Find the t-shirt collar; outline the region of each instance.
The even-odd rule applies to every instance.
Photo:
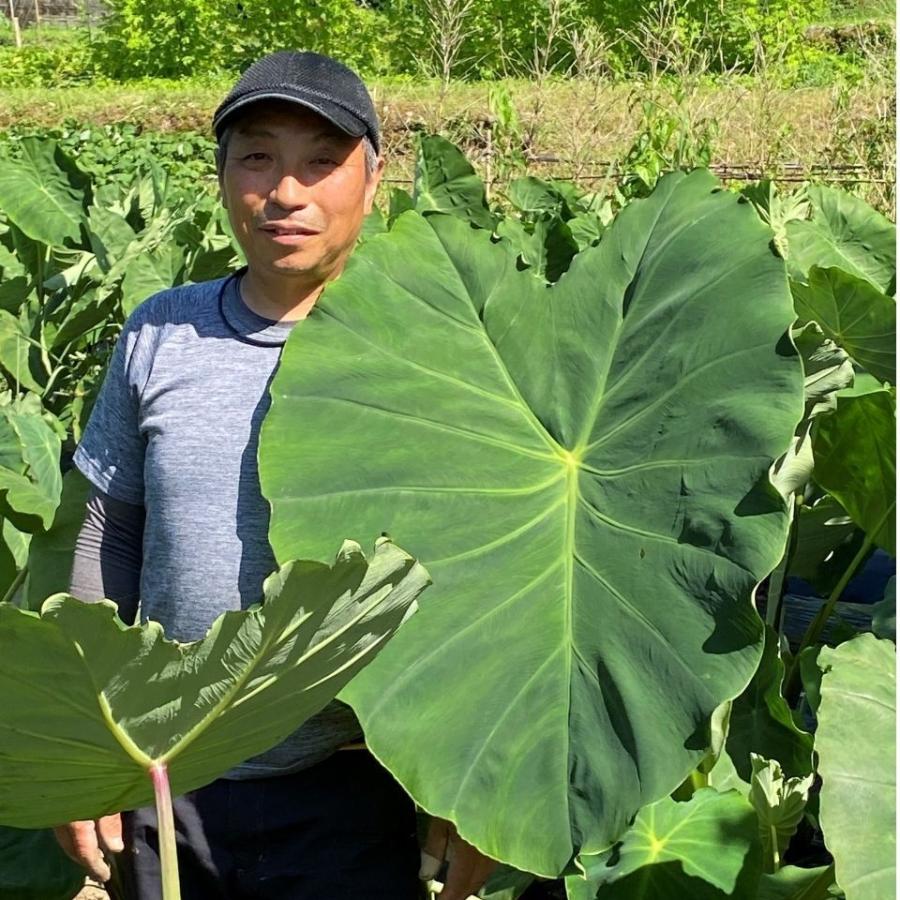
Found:
[[[290,321],[276,321],[264,317],[249,308],[241,296],[240,289],[240,281],[246,271],[246,266],[229,278],[223,286],[221,301],[221,311],[226,322],[237,337],[242,338],[251,343],[273,346],[279,346],[284,344],[296,322]]]

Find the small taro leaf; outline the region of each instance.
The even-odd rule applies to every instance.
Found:
[[[567,878],[567,887],[575,888],[578,879],[589,888],[581,894],[569,890],[569,897],[604,900],[655,900],[659,898],[754,898],[753,890],[760,874],[756,816],[748,801],[736,791],[720,793],[708,787],[695,792],[689,801],[680,803],[667,798],[642,809],[620,843],[612,852],[579,857],[586,879]]]
[[[128,317],[139,304],[152,295],[181,283],[181,277],[185,260],[184,249],[174,245],[163,245],[153,250],[141,252],[130,260],[126,268],[122,284],[122,306],[124,314]]]
[[[808,582],[821,597],[827,597],[859,550],[864,539],[864,533],[855,526],[841,505],[831,495],[825,495],[813,506],[800,506],[797,520],[798,538],[789,563],[788,574]]]
[[[557,184],[532,176],[526,176],[512,180],[509,185],[507,192],[507,197],[512,205],[521,212],[528,213],[537,213],[553,218],[570,219],[573,214],[564,195]]]
[[[62,482],[59,472],[60,439],[53,429],[37,414],[17,411],[14,406],[0,406],[0,514],[6,517],[20,530],[31,533],[50,526],[58,500]]]
[[[894,895],[896,871],[896,710],[895,687],[896,651],[893,643],[865,633],[835,648],[822,647],[819,656],[822,678],[816,742],[818,772],[821,777],[820,819],[827,848],[834,857],[837,884],[844,890],[847,900],[883,900]]]
[[[58,433],[40,414],[26,409],[23,404],[18,407],[7,407],[2,412],[18,435],[23,461],[26,467],[25,475],[31,487],[29,491],[21,487],[8,490],[5,503],[19,514],[40,518],[40,527],[45,529],[50,527],[59,502],[62,488],[62,477],[60,467],[61,441]],[[16,516],[11,516],[12,521],[16,524]]]
[[[577,214],[574,218],[568,220],[566,224],[578,248],[579,252],[598,243],[602,237],[605,227],[597,214],[590,212]]]
[[[445,212],[461,218],[482,228],[494,229],[495,218],[488,208],[484,185],[469,162],[458,148],[439,135],[421,136],[419,141],[412,198],[414,208],[420,212]]]
[[[76,539],[85,517],[85,507],[90,491],[90,482],[74,467],[63,476],[61,499],[51,526],[48,530],[35,534],[32,538],[28,555],[29,572],[25,592],[25,606],[33,610],[39,610],[44,600],[52,594],[68,591]]]
[[[893,575],[888,582],[883,599],[872,606],[872,631],[878,638],[888,638],[896,643],[896,580]]]
[[[13,383],[38,394],[43,393],[43,387],[34,377],[30,369],[31,342],[19,319],[8,311],[0,309],[0,365],[12,379]]]
[[[835,267],[867,280],[883,292],[893,294],[896,269],[896,226],[862,200],[842,190],[821,186],[812,186],[808,190],[812,213],[811,221],[791,221],[786,225],[789,245],[789,268],[802,280],[813,267]]]
[[[762,628],[749,600],[754,587],[781,559],[788,526],[784,504],[766,480],[771,461],[785,449],[802,412],[802,372],[786,333],[794,317],[782,261],[771,253],[769,229],[706,171],[664,177],[652,198],[628,205],[596,247],[582,252],[553,287],[518,268],[515,248],[452,216],[408,214],[360,248],[285,346],[260,441],[262,491],[272,504],[270,538],[277,557],[322,557],[329,535],[371,531],[406,537],[434,567],[433,600],[345,696],[363,722],[369,746],[425,809],[455,822],[461,835],[487,854],[526,871],[555,878],[577,851],[599,851],[617,839],[639,808],[670,793],[705,756],[711,712],[745,688],[762,655]],[[496,654],[497,634],[506,634],[503,655]]]
[[[810,210],[805,188],[784,196],[779,195],[775,184],[765,179],[754,185],[749,185],[740,192],[752,202],[760,216],[773,230],[776,248],[783,258],[789,258],[789,249],[787,235],[787,224],[792,221],[806,219]]]
[[[837,412],[820,420],[814,442],[815,464],[814,476],[818,484],[838,500],[856,524],[879,546],[893,555],[895,551],[896,463],[894,450],[895,430],[895,399],[889,389],[854,397],[839,397]]]
[[[778,762],[753,753],[751,757],[752,775],[749,799],[757,814],[764,869],[771,874],[779,869],[786,849],[804,813],[814,776],[810,774],[801,778],[787,778]]]
[[[42,827],[61,822],[90,818],[150,803],[153,793],[148,773],[154,763],[167,765],[174,796],[204,785],[238,763],[276,744],[308,717],[318,711],[376,654],[408,613],[429,579],[423,568],[392,543],[380,539],[369,561],[354,542],[345,542],[332,566],[308,561],[291,562],[265,580],[265,602],[247,611],[222,614],[202,640],[185,644],[165,640],[161,627],[153,622],[127,628],[116,618],[114,603],[84,603],[59,594],[45,601],[40,614],[0,604],[0,707],[4,711],[0,721],[0,823],[21,827]]]
[[[0,208],[10,222],[14,224],[31,239],[50,246],[63,245],[66,241],[79,242],[81,235],[81,226],[85,219],[85,209],[90,200],[90,180],[54,141],[25,136],[17,142],[22,154],[19,159],[3,158],[0,168]]]
[[[388,230],[387,222],[382,212],[379,207],[373,206],[371,212],[364,218],[359,237],[359,242],[363,243],[375,235],[383,233]]]
[[[117,259],[121,257],[136,236],[135,231],[124,216],[108,208],[94,205],[89,211],[89,231],[91,248],[96,257],[101,269],[105,272],[109,270]]]
[[[797,728],[793,720],[790,707],[782,695],[781,688],[784,675],[784,666],[778,651],[778,636],[771,627],[766,626],[765,650],[759,666],[746,690],[733,701],[726,744],[726,749],[741,779],[750,782],[753,771],[751,756],[755,753],[779,761],[788,775],[795,776],[806,775],[812,771],[813,737]]]
[[[786,866],[773,874],[762,874],[756,900],[816,900],[829,895],[823,892],[834,882],[830,866],[807,869],[794,866]]]
[[[388,225],[392,225],[395,220],[403,213],[415,209],[415,202],[409,193],[400,188],[392,188],[389,197]]]
[[[85,870],[66,857],[51,830],[28,830],[0,827],[0,900],[72,900],[82,889],[85,879]]]
[[[865,280],[836,268],[823,269],[815,266],[809,271],[808,284],[792,282],[791,287],[799,320],[816,322],[826,336],[842,348],[863,368],[881,382],[896,383],[896,302]]]

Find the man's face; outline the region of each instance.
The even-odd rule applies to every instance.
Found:
[[[251,269],[262,274],[281,274],[305,286],[321,284],[338,273],[354,246],[365,215],[371,210],[382,167],[381,161],[374,173],[367,174],[363,140],[348,136],[319,115],[292,104],[260,102],[234,125],[219,180],[224,204],[228,210],[231,224]]]

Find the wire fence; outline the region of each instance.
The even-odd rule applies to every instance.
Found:
[[[97,24],[107,15],[108,11],[103,0],[0,0],[2,15],[11,23],[18,45],[21,41],[21,29],[27,27],[39,28],[43,25],[51,25],[57,27],[91,27]]]
[[[804,164],[797,162],[784,162],[765,169],[755,164],[719,162],[709,164],[708,169],[723,181],[741,181],[752,182],[768,179],[777,184],[800,184],[806,182],[816,182],[843,185],[896,185],[895,173],[886,167],[873,168],[867,165],[845,164]],[[616,181],[629,173],[616,161],[592,160],[584,162],[550,154],[542,154],[526,159],[525,172],[538,175],[549,167],[578,165],[578,169],[552,172],[552,178],[567,181],[594,183],[607,180]],[[386,184],[413,185],[413,177],[389,177],[384,179]],[[508,178],[487,178],[487,186],[506,183]]]

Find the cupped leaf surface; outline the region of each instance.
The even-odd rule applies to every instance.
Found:
[[[265,581],[266,602],[247,611],[224,613],[202,640],[184,645],[166,640],[157,622],[127,628],[116,618],[114,603],[86,604],[61,594],[46,601],[40,615],[0,604],[0,760],[0,824],[29,828],[88,818],[152,803],[153,793],[148,773],[153,763],[166,763],[175,795],[205,784],[235,765],[272,746],[327,703],[376,654],[399,625],[428,580],[424,569],[397,547],[382,540],[368,562],[357,545],[347,541],[333,566],[303,561],[287,564]]]
[[[629,206],[597,246],[578,255],[567,273],[552,288],[516,267],[516,250],[452,216],[404,214],[388,234],[370,239],[287,342],[259,449],[261,481],[274,510],[270,535],[277,557],[324,555],[331,534],[383,531],[414,546],[436,581],[430,604],[345,697],[360,714],[370,747],[427,810],[456,822],[462,835],[496,858],[528,871],[555,875],[579,849],[600,850],[617,838],[638,808],[671,792],[704,754],[711,711],[745,687],[760,658],[763,630],[750,602],[751,589],[779,561],[787,529],[783,503],[766,479],[767,468],[787,446],[802,411],[802,372],[786,332],[794,316],[782,262],[770,252],[770,234],[749,205],[720,190],[707,172],[666,178],[651,199]]]
[[[835,268],[821,269],[814,266],[810,271],[808,284],[793,282],[792,287],[798,317],[803,321],[811,320],[819,324],[826,336],[847,352],[856,362],[880,381],[896,382],[896,302],[864,279]]]
[[[880,290],[891,295],[895,292],[896,270],[896,226],[886,218],[859,198],[845,191],[820,185],[809,187],[808,194],[811,210],[811,219],[787,221],[786,227],[789,249],[789,263],[792,271],[801,278],[807,274],[813,266],[835,267],[867,280]]]

